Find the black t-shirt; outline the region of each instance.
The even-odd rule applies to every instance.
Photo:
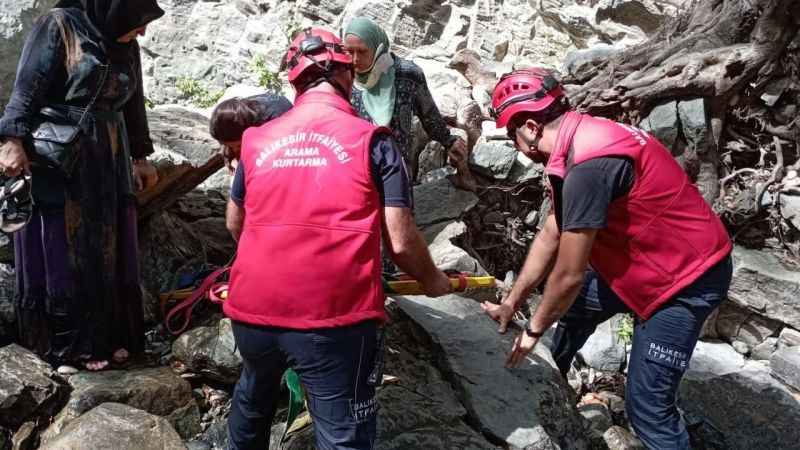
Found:
[[[370,165],[373,179],[379,193],[382,205],[388,207],[400,207],[411,208],[413,203],[409,177],[404,161],[391,136],[387,134],[378,134],[373,137],[371,145]],[[245,195],[245,176],[242,162],[240,161],[236,170],[230,194],[230,198],[239,206],[243,206]]]
[[[634,169],[632,160],[624,157],[602,157],[592,159],[576,165],[569,171],[563,182],[555,177],[551,177],[556,199],[554,208],[559,230],[566,231],[581,229],[604,229],[607,224],[608,209],[611,202],[627,194],[633,185],[634,181]]]

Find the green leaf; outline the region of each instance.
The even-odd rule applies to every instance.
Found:
[[[293,369],[289,368],[285,372],[283,376],[290,395],[286,424],[281,441],[282,443],[285,439],[287,434],[295,420],[301,411],[305,403],[305,398],[303,389],[298,375]]]

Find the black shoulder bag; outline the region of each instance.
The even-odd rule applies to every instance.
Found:
[[[71,116],[81,109],[63,105],[54,105],[43,107],[35,117],[28,147],[28,152],[32,163],[58,170],[65,176],[70,176],[79,158],[78,143],[87,116],[91,111],[103,89],[111,65],[106,65],[96,92],[82,112],[77,124]]]

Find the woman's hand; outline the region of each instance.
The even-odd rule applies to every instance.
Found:
[[[467,162],[468,154],[467,144],[461,137],[457,138],[448,151],[448,157],[450,164],[454,167],[460,167]]]
[[[7,138],[0,148],[0,169],[8,176],[17,176],[25,172],[29,171],[29,162],[21,140],[17,138]]]
[[[155,167],[146,159],[135,159],[133,162],[133,174],[136,185],[137,191],[142,191],[154,186],[159,181],[158,173]]]

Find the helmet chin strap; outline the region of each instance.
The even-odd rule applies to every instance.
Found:
[[[320,77],[308,83],[303,90],[305,91],[317,86],[323,82],[327,82],[333,86],[341,95],[345,100],[350,101],[350,95],[346,90],[342,84],[335,80],[332,71],[333,66],[330,61],[326,61],[325,65],[321,64],[311,55],[304,55],[309,58],[310,58],[319,69],[321,69],[322,73]],[[354,70],[351,64],[351,75]]]
[[[535,136],[532,143],[529,146],[530,149],[538,152],[539,151],[539,145],[541,141],[542,140],[544,127],[539,127]]]

